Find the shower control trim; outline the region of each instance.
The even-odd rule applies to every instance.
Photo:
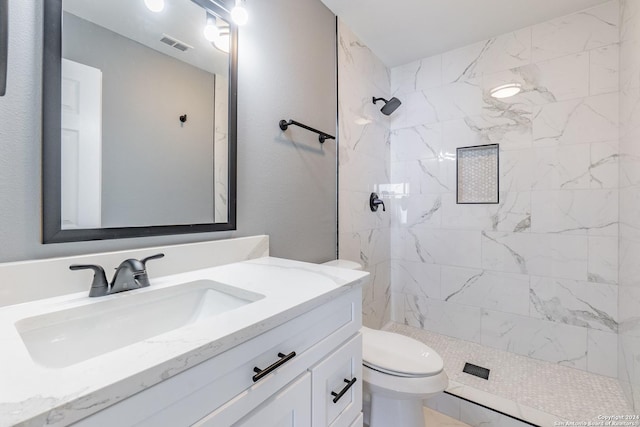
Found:
[[[371,193],[369,203],[370,208],[372,212],[377,212],[380,205],[382,206],[383,212],[387,210],[386,209],[384,203],[379,197],[376,193]]]

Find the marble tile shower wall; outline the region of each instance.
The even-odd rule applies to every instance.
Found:
[[[619,346],[618,361],[619,378],[628,399],[634,406],[635,411],[640,411],[640,330],[640,157],[640,82],[640,0],[621,0],[620,86],[620,186],[619,301],[618,305],[619,317]]]
[[[590,9],[391,69],[391,90],[404,104],[391,118],[391,183],[389,195],[393,205],[391,250],[392,320],[485,345],[615,378],[618,322],[618,107],[619,2],[614,0]],[[500,143],[499,205],[456,205],[456,147]],[[524,92],[514,97],[500,100],[489,97],[489,90],[498,84],[520,82]]]
[[[390,181],[389,164],[389,121],[372,102],[372,96],[389,98],[390,80],[388,69],[340,20],[338,25],[339,161],[339,257],[360,262],[371,274],[370,281],[363,290],[363,323],[370,327],[379,328],[389,320],[390,286],[390,215],[380,210],[376,213],[370,212],[369,199],[371,191],[381,194]]]

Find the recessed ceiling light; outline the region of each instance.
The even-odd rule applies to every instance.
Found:
[[[521,84],[517,83],[510,83],[495,87],[495,88],[491,89],[490,94],[493,98],[501,99],[511,97],[521,92],[522,88]]]

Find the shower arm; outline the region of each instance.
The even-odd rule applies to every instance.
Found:
[[[319,134],[319,139],[318,137],[320,143],[324,143],[326,139],[331,139],[335,140],[335,137],[321,131],[313,128],[306,125],[293,120],[285,121],[287,120],[282,120],[278,123],[281,130],[286,131],[290,125],[298,126],[315,133]]]

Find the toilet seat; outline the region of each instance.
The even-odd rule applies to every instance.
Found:
[[[363,366],[370,369],[374,370],[383,374],[401,378],[424,378],[432,376],[437,374],[442,371],[426,375],[422,375],[408,374],[400,372],[397,372],[393,370],[387,369],[377,366],[368,363],[363,360]]]
[[[414,339],[399,334],[362,327],[361,331],[363,335],[363,365],[378,372],[396,377],[411,378],[423,378],[437,375],[443,371],[444,365],[442,358],[432,349],[423,343]]]
[[[374,392],[381,395],[396,398],[401,400],[408,399],[426,399],[434,395],[441,393],[448,385],[448,378],[444,370],[437,374],[426,377],[402,377],[380,372],[363,365],[363,381],[368,392]]]

